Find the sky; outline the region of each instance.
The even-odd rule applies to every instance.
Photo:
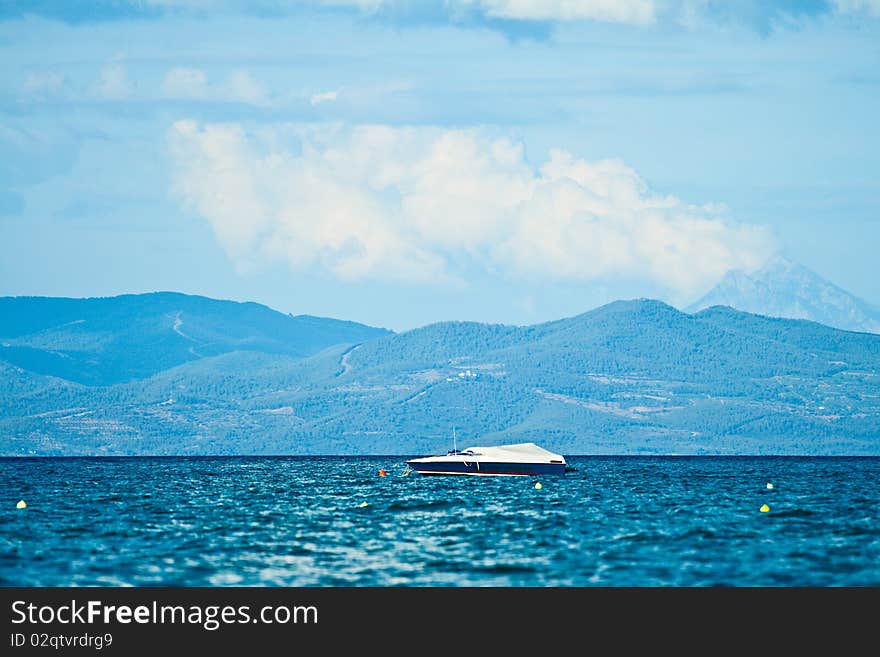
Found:
[[[580,313],[618,298],[652,297],[682,307],[699,298],[730,269],[755,269],[776,253],[792,258],[874,305],[880,305],[880,281],[876,264],[880,234],[880,0],[787,1],[651,0],[111,0],[71,3],[9,0],[0,9],[0,295],[98,296],[166,290],[263,303],[286,313],[336,317],[402,330],[445,319],[530,324]]]

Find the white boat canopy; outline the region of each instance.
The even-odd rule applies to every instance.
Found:
[[[471,452],[475,456],[479,456],[482,461],[519,463],[526,462],[534,463],[565,462],[563,456],[546,450],[531,442],[496,446],[478,446],[466,448],[465,452]]]

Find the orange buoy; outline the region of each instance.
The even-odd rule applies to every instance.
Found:
[[[384,469],[380,469],[378,474],[380,475],[378,476],[386,476],[387,474],[386,470]]]

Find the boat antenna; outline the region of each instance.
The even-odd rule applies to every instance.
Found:
[[[456,434],[455,427],[456,426],[453,426],[453,430],[454,452],[458,452],[457,451]]]

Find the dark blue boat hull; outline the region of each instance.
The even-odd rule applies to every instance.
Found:
[[[539,476],[548,475],[562,475],[565,471],[565,463],[541,463],[473,462],[421,462],[407,461],[408,465],[419,474],[477,475]]]

